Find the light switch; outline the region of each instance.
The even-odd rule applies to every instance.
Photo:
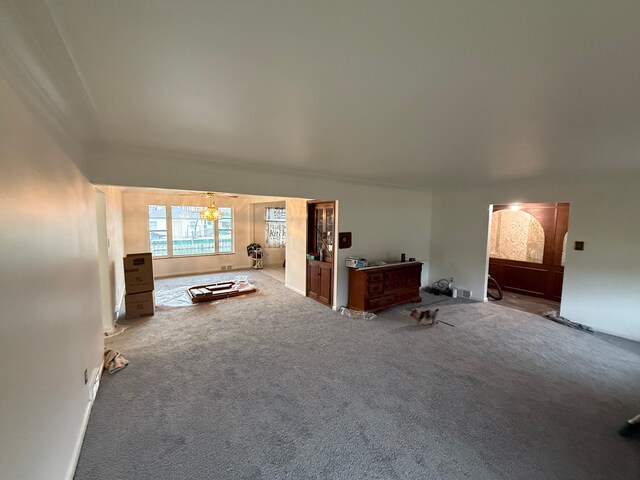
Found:
[[[352,233],[350,232],[340,232],[338,238],[339,240],[338,245],[340,249],[350,248],[352,244]]]

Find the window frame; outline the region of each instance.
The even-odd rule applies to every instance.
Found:
[[[216,207],[219,209],[229,209],[230,211],[231,229],[221,229],[225,231],[230,230],[231,234],[231,252],[220,252],[220,233],[219,222],[222,217],[215,222],[214,230],[215,246],[217,254],[222,255],[227,255],[235,253],[235,219],[233,207],[220,206],[222,207]]]
[[[286,207],[276,206],[265,206],[264,216],[265,228],[265,248],[272,248],[277,249],[286,248],[286,237],[287,239],[286,230]],[[285,228],[284,233],[285,241],[283,245],[275,246],[269,246],[268,240],[269,238],[269,227],[270,223],[283,224]],[[284,210],[285,214],[285,218],[280,220],[281,219],[268,219],[268,209],[279,209]]]
[[[167,255],[151,255],[154,259],[177,258],[187,258],[208,256],[231,255],[235,255],[235,221],[234,208],[231,206],[219,206],[218,209],[222,208],[229,209],[231,213],[231,252],[220,252],[219,231],[217,221],[214,221],[213,227],[214,229],[214,247],[215,251],[212,253],[174,254],[173,249],[173,224],[172,207],[192,207],[204,209],[207,206],[197,205],[173,205],[170,203],[152,203],[147,205],[147,235],[148,249],[151,253],[150,227],[149,206],[165,206],[166,215]],[[230,229],[224,229],[225,231]]]
[[[171,233],[168,227],[170,224],[170,212],[166,205],[158,203],[147,204],[147,235],[148,251],[152,253],[152,258],[167,258],[170,252],[169,247],[171,240]],[[164,255],[154,254],[151,245],[151,232],[165,232],[165,239],[167,246],[166,250],[168,254]],[[165,220],[165,229],[158,229],[158,228],[151,230],[151,224],[150,207],[156,207],[164,207],[165,211],[164,222]]]

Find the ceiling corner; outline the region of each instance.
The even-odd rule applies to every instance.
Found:
[[[67,151],[75,154],[84,153],[87,145],[96,141],[100,123],[47,4],[44,0],[36,0],[25,2],[8,0],[0,3],[0,72],[11,86],[43,124],[47,127]]]

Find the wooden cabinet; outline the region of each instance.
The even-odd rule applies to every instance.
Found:
[[[409,302],[421,302],[420,291],[422,262],[405,262],[377,267],[368,267],[357,269],[349,268],[349,295],[348,308],[360,311],[376,311],[393,306]]]
[[[332,263],[313,260],[309,260],[307,266],[307,296],[315,300],[328,306],[331,306],[332,300]]]
[[[307,251],[309,255],[315,257],[317,260],[307,260],[307,296],[327,306],[332,306],[333,294],[333,251],[335,232],[334,225],[335,203],[328,201],[309,201],[308,206],[307,227],[308,231],[307,240]]]
[[[308,253],[319,254],[322,259],[326,261],[332,261],[335,231],[334,228],[334,214],[335,208],[333,202],[309,202],[308,219]]]

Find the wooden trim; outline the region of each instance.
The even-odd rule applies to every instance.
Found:
[[[532,209],[553,208],[557,208],[561,206],[565,207],[569,207],[570,203],[566,202],[562,202],[558,203],[524,203],[518,204],[521,210]],[[493,204],[493,211],[495,211],[512,208],[515,204]]]

